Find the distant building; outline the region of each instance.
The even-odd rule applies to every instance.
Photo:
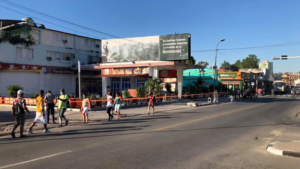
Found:
[[[299,83],[300,75],[300,73],[285,73],[282,75],[282,79],[286,84],[288,86],[294,86]]]

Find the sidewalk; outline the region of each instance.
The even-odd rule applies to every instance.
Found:
[[[293,141],[291,142],[274,142],[269,144],[267,148],[267,151],[276,155],[298,157],[300,157],[300,141]]]
[[[192,100],[188,100],[174,101],[157,103],[155,107],[155,113],[167,112],[168,111],[185,109],[192,108],[187,106],[187,102],[194,102],[201,106],[209,105],[207,99]],[[11,134],[10,133],[14,124],[14,120],[11,116],[10,111],[11,107],[4,106],[0,107],[0,136]],[[121,108],[121,118],[131,117],[136,116],[142,115],[146,115],[148,112],[147,104],[142,104],[140,105],[133,105],[125,106]],[[108,120],[108,116],[104,108],[99,108],[95,110],[93,109],[89,114],[89,122],[97,122],[104,121]],[[74,111],[66,111],[65,115],[70,122],[70,126],[81,124],[82,117],[78,109]],[[27,130],[32,122],[35,116],[35,108],[30,108],[31,113],[30,115],[26,114],[25,130]],[[50,124],[48,124],[48,129],[55,128],[59,125],[57,124],[52,124],[52,120],[50,116]],[[229,99],[224,97],[219,99],[220,104],[231,101]],[[43,125],[39,124],[33,128],[35,130],[43,130]],[[58,114],[56,110],[55,115],[56,119],[56,123],[58,123]],[[114,119],[116,118],[116,114],[114,112]],[[149,112],[152,113],[152,110]]]

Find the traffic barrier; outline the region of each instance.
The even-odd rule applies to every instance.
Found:
[[[180,99],[180,97],[184,99],[194,99],[201,98],[212,97],[213,95],[213,93],[203,93],[199,94],[184,94],[180,96],[181,95],[165,96],[155,96],[156,100],[156,102],[171,101],[175,101]],[[136,98],[123,98],[123,103],[124,101],[125,105],[139,104],[143,104],[148,103],[149,99],[149,97],[140,97]],[[91,105],[93,108],[98,107],[105,107],[107,103],[107,100],[101,99],[94,99],[92,100],[91,101]],[[79,99],[69,98],[70,108],[81,108],[82,104],[82,99]],[[15,98],[4,97],[0,97],[0,105],[3,104],[5,104],[12,105]],[[25,98],[27,105],[36,105],[36,99],[26,98]],[[223,96],[228,93],[224,92],[219,92],[218,94],[219,96]],[[56,104],[56,99],[54,99],[54,104]]]

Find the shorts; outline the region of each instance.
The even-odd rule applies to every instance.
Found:
[[[121,105],[119,104],[115,104],[114,111],[116,112],[120,112],[120,109]]]
[[[44,115],[45,113],[45,116],[41,115],[43,114],[41,113],[36,112],[36,116],[34,120],[34,123],[38,123],[47,124],[48,120],[47,118],[47,114],[45,111]]]
[[[15,118],[15,124],[17,125],[24,126],[25,122],[25,114],[19,114],[21,115],[17,115]]]
[[[88,114],[89,107],[88,109],[88,107],[84,107],[86,108],[83,108],[83,114]]]

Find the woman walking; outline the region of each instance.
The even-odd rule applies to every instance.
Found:
[[[148,115],[150,115],[150,107],[152,107],[152,110],[154,116],[154,109],[155,95],[154,97],[152,93],[150,93],[149,97],[148,110]]]
[[[89,98],[86,98],[86,94],[83,94],[82,106],[81,109],[83,121],[82,124],[87,123],[88,123],[88,111],[91,111],[91,107],[90,100]]]
[[[108,121],[112,120],[113,119],[113,115],[111,113],[113,105],[113,97],[111,96],[111,92],[108,92],[107,95],[107,109],[106,110],[109,117]]]
[[[114,100],[114,110],[117,114],[117,119],[120,119],[120,111],[121,103],[123,100],[121,96],[117,93],[116,92],[116,96]]]

